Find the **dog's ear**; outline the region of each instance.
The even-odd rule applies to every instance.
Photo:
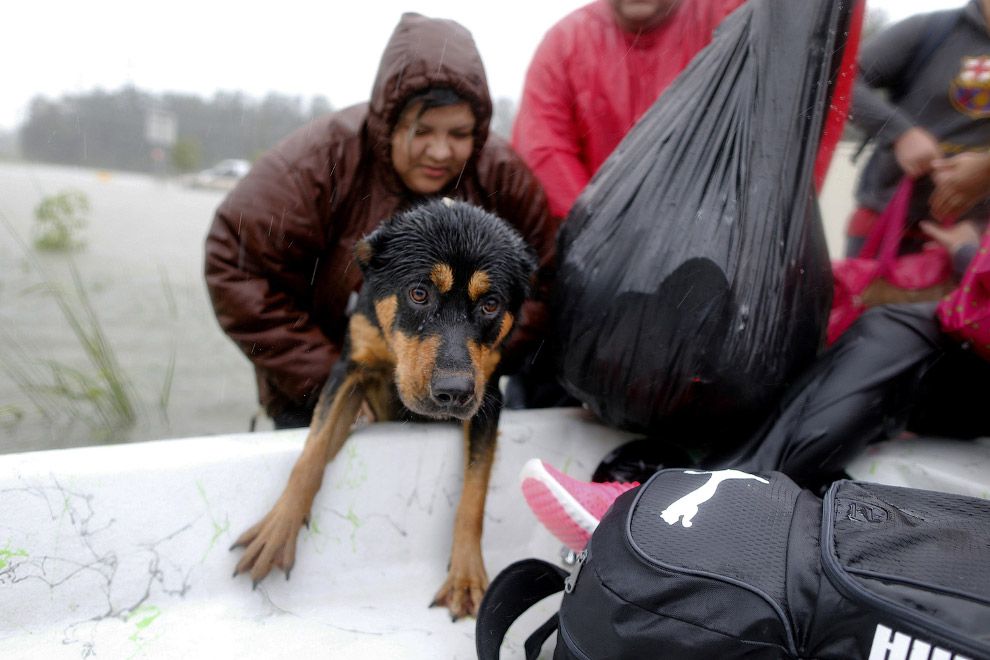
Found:
[[[368,269],[376,266],[380,261],[380,257],[385,250],[392,232],[389,225],[383,224],[378,227],[375,231],[358,241],[354,247],[353,254],[355,261],[363,272],[367,272]]]
[[[363,238],[357,242],[353,251],[353,255],[356,262],[362,271],[365,271],[370,265],[375,252],[368,238]]]
[[[390,243],[397,234],[397,230],[390,219],[377,227],[374,231],[357,242],[353,250],[354,259],[364,273],[370,268],[377,268],[383,265],[383,259]]]
[[[529,295],[533,295],[538,289],[540,279],[539,262],[536,250],[526,243],[525,248],[524,259],[525,265],[529,272]]]

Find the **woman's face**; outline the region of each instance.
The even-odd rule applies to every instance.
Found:
[[[404,111],[394,129],[391,143],[392,165],[409,191],[420,194],[431,194],[439,191],[460,175],[473,150],[475,118],[469,104],[465,103],[431,108],[417,118],[422,104],[413,105]]]

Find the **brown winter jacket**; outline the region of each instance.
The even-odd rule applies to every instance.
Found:
[[[451,87],[472,105],[476,120],[474,153],[462,177],[437,195],[471,201],[501,216],[515,226],[540,255],[542,270],[537,299],[527,304],[513,341],[515,355],[537,339],[545,323],[554,234],[545,196],[534,176],[502,138],[488,133],[492,107],[482,63],[470,33],[458,23],[408,13],[403,16],[383,54],[370,102],[328,114],[293,132],[259,160],[219,207],[206,240],[205,276],[219,324],[253,362],[257,373],[260,402],[272,416],[290,404],[305,405],[314,399],[340,354],[347,325],[346,309],[352,293],[361,285],[361,273],[352,260],[353,245],[395,212],[408,208],[419,199],[405,188],[391,165],[390,135],[407,98],[428,87]]]

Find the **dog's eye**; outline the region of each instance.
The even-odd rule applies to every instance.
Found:
[[[428,299],[428,293],[426,289],[422,287],[414,287],[409,290],[409,296],[412,301],[417,304],[425,304]]]
[[[493,297],[489,297],[484,301],[483,306],[483,311],[488,315],[494,314],[498,311],[499,307],[499,301]]]

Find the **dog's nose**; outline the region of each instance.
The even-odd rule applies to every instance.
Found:
[[[471,403],[474,396],[474,383],[471,377],[459,375],[443,375],[434,379],[431,386],[431,394],[434,401],[441,406],[450,408],[463,407]]]

